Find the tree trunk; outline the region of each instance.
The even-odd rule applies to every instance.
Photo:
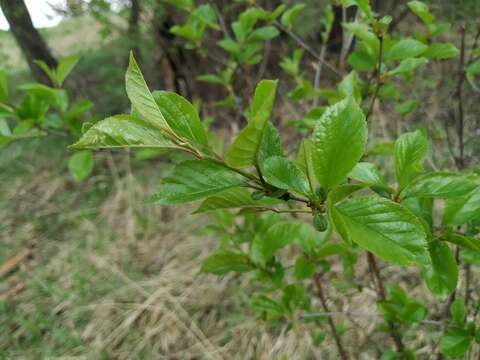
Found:
[[[51,67],[57,67],[57,61],[53,56],[47,45],[39,33],[33,25],[27,8],[23,0],[0,0],[0,6],[10,26],[11,32],[26,58],[32,74],[36,80],[45,84],[50,84],[49,79],[35,63],[34,60],[42,60]]]

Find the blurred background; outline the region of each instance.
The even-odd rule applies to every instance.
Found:
[[[96,153],[93,174],[83,181],[76,181],[68,171],[69,146],[73,138],[53,135],[9,143],[0,153],[0,358],[32,358],[78,357],[88,359],[193,358],[285,359],[316,358],[309,336],[300,332],[280,333],[257,321],[254,315],[245,310],[249,292],[247,283],[241,278],[228,276],[219,278],[199,273],[201,262],[218,243],[218,231],[214,237],[210,228],[233,221],[221,213],[215,219],[189,215],[194,208],[145,205],[144,201],[158,186],[161,175],[176,158],[155,153],[114,151]],[[20,85],[36,81],[47,85],[49,80],[34,61],[40,59],[53,67],[66,56],[79,55],[80,60],[64,84],[71,101],[89,100],[91,104],[83,115],[87,122],[130,111],[124,88],[124,77],[129,51],[133,50],[151,89],[166,89],[180,93],[198,106],[202,117],[223,142],[228,143],[233,135],[246,122],[242,113],[220,103],[229,97],[224,87],[196,80],[198,76],[220,70],[225,53],[215,45],[222,35],[215,31],[203,40],[201,52],[191,47],[185,39],[172,35],[171,27],[185,22],[186,15],[168,0],[0,0],[0,66],[6,73],[11,102],[21,97]],[[429,105],[404,116],[386,102],[377,114],[380,125],[372,132],[377,142],[387,143],[401,132],[418,127],[426,128],[433,139],[433,163],[440,166],[456,163],[448,151],[457,141],[451,113],[456,64],[453,60],[431,65],[419,81],[398,87],[420,103]],[[289,36],[282,34],[280,41],[274,40],[265,45],[267,61],[237,70],[241,74],[233,85],[241,106],[246,106],[257,81],[262,78],[280,78],[280,98],[273,120],[281,129],[286,146],[292,148],[305,128],[294,123],[305,118],[303,101],[290,102],[292,83],[279,64],[287,52],[284,46]],[[474,41],[480,10],[478,0],[432,0],[427,2],[438,19],[452,23],[451,29],[441,36],[460,47],[461,28],[465,28],[469,44]],[[307,9],[296,19],[294,29],[315,51],[319,51],[322,28],[321,18],[327,1],[305,0]],[[466,132],[472,140],[465,145],[465,157],[471,166],[477,166],[480,143],[478,133],[478,93],[473,89],[465,96]],[[372,2],[377,13],[393,15],[395,30],[412,34],[421,27],[419,20],[406,11],[406,1],[383,0]],[[248,1],[197,1],[212,5],[228,24],[235,20]],[[342,34],[341,17],[337,16],[328,43],[328,61],[336,63]],[[326,69],[320,85],[325,89],[334,87],[338,78]],[[316,62],[306,56],[302,63],[308,79],[313,80]],[[274,9],[281,2],[274,0],[256,1],[267,9]],[[352,300],[362,307],[362,299]]]

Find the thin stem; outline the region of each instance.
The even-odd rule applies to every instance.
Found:
[[[464,155],[464,120],[463,97],[463,85],[465,78],[465,27],[462,26],[461,31],[461,42],[460,57],[458,71],[458,79],[456,91],[456,95],[458,104],[458,112],[457,131],[459,143],[459,154],[457,164],[460,170],[465,166]]]
[[[337,330],[335,323],[332,318],[333,317],[328,317],[329,325],[333,336],[341,359],[344,360],[348,360],[347,354],[342,344],[342,342]],[[330,311],[326,299],[321,281],[321,274],[314,274],[314,283],[323,308],[325,312],[330,313]]]
[[[318,61],[316,69],[315,77],[314,82],[314,92],[313,107],[317,107],[319,98],[317,94],[317,90],[319,89],[321,75],[323,63],[325,58],[326,52],[326,44],[323,44],[321,49],[320,58]]]
[[[379,52],[377,61],[376,74],[376,85],[375,89],[368,111],[366,115],[366,119],[368,122],[369,117],[373,111],[373,108],[378,95],[381,84],[381,67],[383,59],[383,36],[378,36],[379,42]]]
[[[384,284],[376,261],[374,256],[371,252],[367,252],[367,259],[369,267],[373,282],[377,289],[377,293],[378,301],[382,302],[386,301],[386,293]],[[389,333],[394,343],[398,353],[403,353],[405,348],[404,347],[401,337],[397,331],[396,331],[394,322],[388,320],[387,324],[389,328]]]

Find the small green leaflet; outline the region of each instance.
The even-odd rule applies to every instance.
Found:
[[[239,134],[225,155],[225,159],[228,165],[238,168],[248,167],[256,164],[258,151],[263,134],[267,125],[268,120],[272,111],[277,87],[277,81],[271,80],[262,80],[256,87],[255,93],[249,116],[249,121],[247,125]]]
[[[142,74],[136,62],[132,52],[130,52],[130,59],[128,68],[126,74],[126,92],[132,104],[142,117],[147,122],[152,126],[163,130],[167,132],[173,133],[173,132],[160,110],[146,83]]]
[[[313,164],[316,176],[322,186],[328,190],[344,181],[349,173],[360,159],[364,153],[367,137],[367,127],[364,114],[355,101],[351,97],[339,102],[332,106],[328,107],[317,124],[313,133]]]
[[[176,93],[165,91],[154,91],[152,94],[160,110],[168,124],[175,132],[179,136],[201,146],[208,146],[208,141],[206,132],[201,122],[197,111],[193,105],[184,98]]]
[[[77,182],[81,182],[87,178],[91,173],[93,169],[94,165],[94,161],[92,152],[87,150],[83,150],[75,153],[69,158],[68,165],[69,170],[72,176]]]
[[[402,135],[396,140],[394,148],[395,170],[397,181],[401,189],[407,185],[415,176],[423,170],[423,162],[427,155],[429,149],[428,142],[424,134],[421,131],[417,130],[414,132],[406,133]]]
[[[251,263],[249,259],[246,255],[229,251],[221,251],[216,253],[215,253],[206,259],[203,263],[201,269],[202,272],[211,273],[218,275],[223,275],[231,271],[236,272],[246,272],[251,271],[256,269]]]
[[[376,197],[359,197],[346,200],[331,208],[332,214],[336,228],[343,237],[347,237],[347,242],[354,242],[378,256],[393,263],[406,265],[413,262],[421,264],[426,264],[430,263],[427,247],[426,234],[419,220],[410,211],[399,204],[384,198]]]
[[[276,205],[282,203],[282,201],[271,198],[265,197],[259,200],[252,199],[251,193],[245,188],[240,187],[229,189],[205,199],[195,213],[199,213],[223,209],[246,208],[259,208]]]
[[[431,265],[427,265],[425,268],[425,278],[428,288],[435,294],[444,297],[453,292],[457,286],[458,276],[458,270],[454,255],[452,253],[448,245],[435,239],[434,241],[430,242],[428,246],[429,251],[432,261]]]
[[[161,204],[174,204],[194,201],[223,191],[227,189],[244,185],[244,180],[239,174],[212,160],[189,160],[176,165],[172,172],[168,176],[163,179],[160,191],[152,196],[150,202]]]
[[[141,119],[128,115],[117,115],[105,119],[91,126],[76,143],[70,146],[72,148],[107,148],[128,147],[151,148],[163,148],[174,149],[179,147],[171,141],[167,139],[159,129]]]
[[[443,221],[445,224],[460,225],[464,224],[472,220],[480,218],[480,186],[479,186],[471,192],[464,196],[456,198],[448,199],[445,206]]]
[[[461,196],[467,194],[478,186],[466,176],[462,174],[441,172],[437,172],[435,173],[428,173],[417,177],[404,188],[400,195],[404,199],[410,197],[446,198]]]
[[[280,189],[291,190],[304,195],[309,196],[311,195],[308,178],[295,164],[295,163],[283,157],[277,156],[272,156],[263,163],[263,176],[266,182]]]

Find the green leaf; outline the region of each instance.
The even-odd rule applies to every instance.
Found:
[[[387,182],[379,170],[374,164],[366,162],[361,162],[357,164],[348,175],[348,177],[359,182],[371,185],[377,185],[382,187],[387,186]]]
[[[355,71],[351,71],[348,75],[344,77],[338,85],[338,91],[342,98],[346,98],[351,97],[358,103],[360,103],[362,99],[360,81],[358,75]]]
[[[402,60],[398,66],[389,72],[389,75],[392,76],[405,73],[408,73],[414,70],[420,66],[422,66],[428,63],[428,59],[421,57],[423,58],[409,58]]]
[[[375,61],[368,53],[359,51],[355,51],[350,54],[350,55],[348,59],[348,63],[357,71],[371,71],[375,69],[376,62]]]
[[[141,119],[128,115],[117,115],[105,119],[95,124],[88,129],[76,143],[70,146],[72,148],[115,148],[122,147],[155,148],[176,149],[178,146],[166,138],[159,129]]]
[[[72,55],[74,56],[69,56],[64,58],[60,61],[56,70],[56,79],[58,86],[62,86],[66,78],[71,72],[74,68],[80,59],[80,57],[76,55]]]
[[[280,21],[283,26],[287,27],[291,27],[293,23],[294,20],[300,12],[304,9],[306,5],[302,3],[298,3],[300,4],[296,4],[286,11],[283,14]]]
[[[77,182],[81,182],[87,178],[91,173],[93,169],[94,165],[94,161],[92,152],[87,150],[83,150],[75,153],[69,158],[68,165],[69,170],[72,176]]]
[[[273,156],[283,156],[283,149],[279,133],[277,129],[268,121],[262,136],[258,150],[257,157],[257,162],[262,172],[265,161],[269,158]]]
[[[364,152],[367,139],[367,127],[364,114],[358,105],[351,97],[327,108],[315,128],[313,134],[313,163],[316,176],[322,186],[327,190],[339,184],[345,180],[348,174],[360,159]]]
[[[428,58],[436,59],[440,60],[441,59],[447,59],[455,57],[459,55],[459,51],[457,47],[451,43],[435,43],[430,45],[426,51],[421,55]]]
[[[152,196],[151,202],[161,204],[174,204],[194,201],[223,191],[230,188],[244,185],[244,180],[240,175],[221,164],[214,161],[213,160],[193,160],[185,161],[177,165],[169,175],[163,179],[160,191]]]
[[[421,131],[417,130],[418,131],[402,134],[395,143],[394,151],[395,157],[395,169],[397,181],[401,189],[407,185],[415,176],[423,170],[423,162],[427,155],[429,149],[428,142],[425,136]]]
[[[311,195],[311,192],[307,176],[295,165],[295,163],[283,157],[278,156],[274,156],[267,159],[263,164],[263,176],[266,182],[280,189],[288,190],[292,190],[296,192],[307,196]]]
[[[419,220],[410,211],[399,204],[380,197],[358,197],[346,200],[331,209],[334,213],[335,225],[338,231],[338,225],[342,229],[340,233],[349,242],[353,241],[363,248],[388,261],[398,264],[408,264],[414,262],[421,264],[429,264],[427,248],[426,234]]]
[[[402,60],[409,58],[415,57],[421,54],[426,51],[428,47],[420,41],[409,38],[405,38],[397,42],[386,52],[385,57],[385,61],[389,61]]]
[[[310,226],[300,221],[291,221],[287,222],[277,223],[269,228],[267,232],[263,235],[257,234],[253,241],[251,251],[251,258],[256,262],[263,265],[280,249],[294,242],[299,244],[303,248],[309,249],[317,244],[321,242],[322,236]]]
[[[447,356],[461,356],[467,353],[472,341],[472,338],[467,330],[462,328],[450,328],[445,335],[442,336],[440,343],[440,349],[441,353]]]
[[[152,126],[160,129],[168,133],[173,133],[173,131],[161,112],[150,91],[136,62],[132,52],[131,51],[129,65],[126,74],[126,92],[134,108],[142,117],[142,118]]]
[[[197,111],[191,103],[181,96],[175,93],[166,91],[154,91],[152,94],[160,110],[170,127],[175,133],[183,138],[188,140],[194,144],[197,144],[203,146],[208,146],[208,140],[206,132],[201,122]]]
[[[257,156],[261,140],[269,119],[273,107],[277,85],[277,81],[269,80],[262,80],[257,86],[254,97],[249,116],[249,121],[247,125],[239,134],[225,155],[225,160],[231,167],[241,168],[257,164]]]
[[[458,268],[454,257],[448,245],[442,242],[436,240],[429,243],[429,251],[432,261],[431,265],[425,266],[425,278],[428,288],[435,294],[444,297],[453,292],[457,286],[458,276]]]
[[[350,23],[346,23],[342,24],[345,29],[350,32],[354,34],[357,38],[361,40],[362,44],[369,55],[372,59],[376,59],[379,51],[380,43],[378,38],[372,31],[368,25],[360,22],[354,22]]]
[[[247,41],[253,42],[258,41],[270,40],[276,37],[280,34],[276,27],[272,26],[265,26],[257,29],[252,32],[248,37]]]
[[[303,139],[301,142],[296,161],[296,163],[298,166],[307,176],[309,183],[311,189],[315,189],[317,187],[318,181],[315,176],[312,152],[313,154],[313,144],[312,140],[307,139]]]
[[[457,297],[450,306],[450,312],[452,316],[452,320],[460,324],[463,324],[466,316],[466,311],[464,299],[462,298]]]
[[[259,312],[265,312],[270,313],[277,316],[282,315],[286,313],[286,309],[279,303],[275,301],[264,295],[257,295],[252,299],[251,303],[251,307],[255,310]]]
[[[446,201],[443,220],[445,224],[460,225],[465,224],[470,221],[476,219],[480,218],[480,186],[468,194],[464,196],[456,198],[449,199]]]
[[[479,253],[480,256],[480,240],[470,237],[451,232],[446,232],[445,236],[445,240],[449,242],[453,243],[462,247]]]
[[[202,272],[211,273],[218,275],[223,275],[231,271],[236,272],[248,272],[256,269],[251,263],[249,259],[246,255],[229,251],[220,251],[208,257],[203,263],[201,269]]]
[[[7,78],[6,74],[4,70],[0,69],[0,102],[7,101],[8,97],[9,97],[8,84]]]
[[[474,62],[466,67],[465,70],[466,72],[474,75],[479,74],[480,74],[480,59]]]
[[[428,25],[432,24],[435,19],[435,17],[431,14],[427,5],[420,1],[411,1],[406,4],[415,15],[416,15],[422,20],[424,24]]]
[[[395,105],[395,109],[401,116],[405,116],[411,113],[417,109],[418,103],[416,100],[408,100],[406,101]]]
[[[299,256],[296,260],[294,268],[294,273],[296,278],[300,280],[307,279],[312,277],[315,270],[315,267],[313,263],[309,261],[303,256]]]
[[[247,208],[255,208],[279,204],[282,201],[265,197],[259,200],[253,200],[251,194],[247,189],[239,187],[240,188],[231,188],[204,200],[200,206],[194,213],[200,213],[222,209]]]
[[[410,197],[446,198],[461,196],[467,194],[477,187],[475,183],[465,175],[456,173],[436,172],[432,173],[428,173],[417,177],[404,188],[400,195],[404,199]]]

